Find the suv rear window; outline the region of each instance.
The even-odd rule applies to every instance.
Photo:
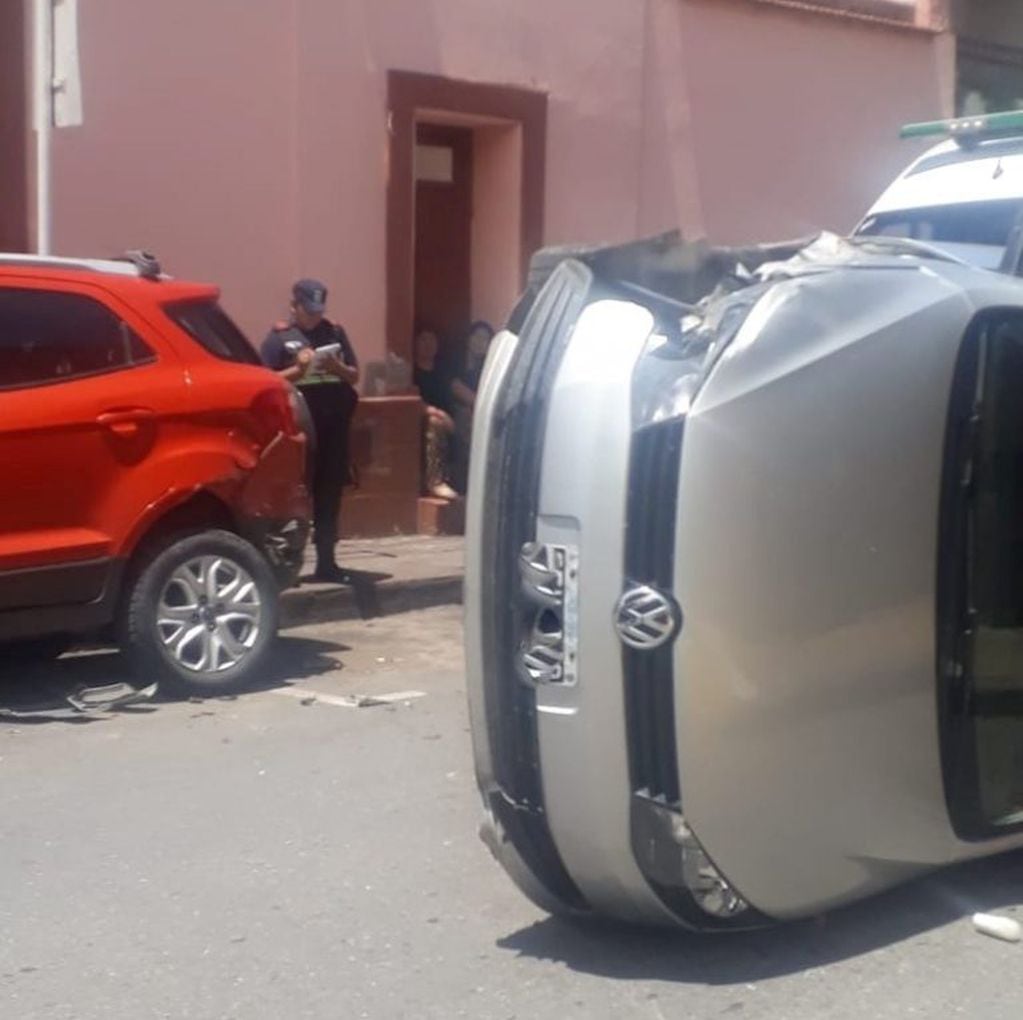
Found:
[[[66,292],[0,288],[0,390],[49,385],[116,371],[155,361],[155,355],[134,331],[108,308],[91,298]]]
[[[258,354],[242,332],[215,301],[200,300],[174,304],[166,307],[165,311],[168,317],[211,354],[223,360],[254,365],[262,364]]]

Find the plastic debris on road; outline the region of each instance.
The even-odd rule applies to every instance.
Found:
[[[99,686],[79,688],[67,696],[67,701],[72,707],[81,712],[92,711],[109,711],[150,700],[156,694],[157,685],[153,684],[139,690],[124,682]]]
[[[974,927],[978,932],[1007,942],[1020,942],[1023,934],[1020,923],[1011,918],[996,915],[981,913],[975,913],[972,919]]]

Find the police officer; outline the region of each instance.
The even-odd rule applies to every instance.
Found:
[[[333,583],[343,583],[350,578],[335,562],[335,548],[338,537],[338,518],[343,488],[349,477],[349,429],[358,398],[355,388],[359,378],[358,361],[344,329],[325,317],[327,289],[319,280],[301,279],[292,286],[291,321],[277,323],[263,342],[261,352],[264,363],[297,387],[305,399],[315,428],[315,450],[312,469],[316,563],[315,580]]]

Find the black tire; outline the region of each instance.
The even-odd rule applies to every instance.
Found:
[[[219,529],[179,536],[151,552],[134,573],[118,622],[120,647],[142,683],[156,680],[162,690],[181,695],[216,695],[231,692],[251,682],[265,666],[279,626],[279,587],[270,565],[255,547],[232,533]],[[229,597],[230,584],[219,587],[220,582],[232,577],[242,579],[237,588],[238,593],[250,590],[258,605]],[[209,594],[198,595],[200,589],[226,596],[231,603],[211,602]],[[259,619],[254,626],[248,619],[249,614]]]
[[[32,663],[52,661],[58,658],[70,649],[72,641],[68,635],[49,635],[36,638],[0,643],[0,669],[9,666],[19,666]]]

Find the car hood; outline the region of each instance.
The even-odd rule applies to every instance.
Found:
[[[677,726],[683,813],[714,862],[750,903],[776,918],[806,914],[878,890],[919,870],[982,852],[956,838],[950,826],[942,782],[936,691],[936,560],[945,435],[952,381],[963,340],[977,311],[994,306],[1023,306],[1023,283],[901,244],[876,246],[825,236],[791,256],[755,267],[745,288],[705,299],[699,311],[704,318],[752,294],[745,319],[719,351],[710,345],[703,380],[687,414],[679,486],[675,587],[685,622],[675,650]]]

